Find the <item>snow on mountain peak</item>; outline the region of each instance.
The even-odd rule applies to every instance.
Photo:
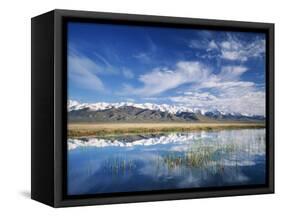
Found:
[[[188,108],[184,106],[177,106],[173,105],[161,104],[145,103],[141,104],[129,102],[109,103],[102,102],[94,103],[80,103],[76,101],[70,100],[68,102],[68,111],[71,111],[83,109],[87,108],[93,110],[93,111],[102,110],[113,108],[118,108],[126,106],[131,106],[136,108],[153,110],[157,110],[163,112],[168,112],[174,114],[184,112],[194,112],[193,110]]]
[[[198,108],[187,108],[186,106],[182,105],[173,105],[163,104],[143,103],[144,104],[138,103],[127,102],[109,103],[104,102],[92,103],[79,103],[78,101],[70,100],[68,102],[68,111],[72,111],[84,109],[89,109],[93,111],[97,111],[109,109],[114,108],[118,108],[126,106],[129,106],[142,109],[157,110],[155,111],[167,112],[172,114],[176,114],[184,112],[190,112],[205,115],[208,113],[212,113],[214,115],[226,115],[245,116],[255,116],[253,115],[247,114],[233,113],[217,110],[219,109],[206,110]]]

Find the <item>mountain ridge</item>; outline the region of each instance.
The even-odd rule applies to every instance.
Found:
[[[235,112],[228,112],[216,109],[212,109],[208,110],[196,108],[189,108],[183,105],[171,105],[165,104],[143,103],[144,104],[138,103],[127,102],[111,103],[102,102],[94,103],[79,103],[78,101],[70,100],[68,102],[68,111],[79,110],[84,108],[88,108],[94,111],[110,109],[111,108],[118,108],[122,107],[129,106],[137,108],[153,110],[157,110],[163,112],[167,111],[168,112],[174,114],[178,113],[187,112],[199,113],[203,115],[204,115],[209,112],[216,113],[224,115],[239,115],[251,117],[252,116],[262,116],[264,115],[259,115],[243,113]]]
[[[266,120],[264,116],[254,115],[248,115],[237,113],[228,113],[217,110],[209,111],[204,111],[197,109],[193,109],[187,108],[183,106],[172,106],[165,104],[160,105],[156,104],[148,103],[142,104],[138,104],[126,102],[116,103],[92,103],[94,104],[85,103],[81,104],[76,101],[69,101],[68,106],[68,115],[69,121],[74,122],[147,122],[211,122],[234,121],[258,122]]]

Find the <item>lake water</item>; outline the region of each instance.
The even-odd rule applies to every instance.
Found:
[[[259,184],[265,184],[265,129],[242,129],[238,130],[206,131],[200,131],[185,133],[174,133],[159,135],[134,135],[110,138],[90,138],[68,139],[68,195],[94,194],[118,192],[128,192],[173,189],[205,187],[214,187]]]

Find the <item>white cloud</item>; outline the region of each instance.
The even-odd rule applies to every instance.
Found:
[[[123,68],[122,71],[124,77],[128,79],[130,79],[134,78],[134,74],[133,73],[130,69],[126,68]]]
[[[176,64],[174,68],[156,68],[151,71],[140,76],[139,79],[144,85],[138,89],[131,86],[126,86],[127,93],[146,97],[143,99],[156,101],[163,100],[170,100],[174,103],[183,105],[192,108],[196,108],[208,110],[213,109],[218,109],[227,112],[237,112],[246,114],[265,115],[265,94],[264,90],[260,88],[258,84],[250,81],[245,81],[241,79],[241,76],[248,71],[248,68],[242,65],[234,65],[222,66],[220,73],[213,73],[213,71],[205,65],[199,62],[189,61],[181,61]],[[184,84],[189,84],[185,87],[187,91],[183,93],[178,91],[176,96],[168,97],[159,97],[159,95],[164,92],[178,87]]]
[[[146,37],[146,42],[145,49],[139,52],[132,56],[137,59],[143,63],[147,64],[152,62],[152,60],[153,58],[155,62],[155,55],[157,55],[157,52],[158,48],[152,39],[148,34]]]
[[[166,91],[181,86],[179,85],[188,84],[188,91],[181,93],[177,96],[170,97],[168,99],[177,104],[181,104],[191,108],[196,108],[208,110],[213,109],[217,109],[228,112],[236,112],[248,114],[265,115],[265,95],[264,91],[258,90],[257,85],[253,82],[241,80],[241,76],[249,69],[243,66],[236,66],[234,65],[222,67],[220,73],[216,74],[212,73],[211,69],[198,62],[184,62],[182,61],[177,63],[174,69],[162,68],[157,68],[148,73],[142,75],[138,78],[144,85],[140,88],[134,88],[130,86],[126,86],[127,93],[142,96],[146,96],[146,99],[159,101],[158,95]]]
[[[214,50],[220,49],[219,48],[217,44],[214,40],[211,40],[208,44],[207,51]]]
[[[109,63],[107,59],[100,54],[96,52],[93,52],[94,55],[107,66],[110,67],[112,67],[110,63]]]
[[[244,41],[233,35],[228,34],[224,40],[213,40],[215,39],[210,40],[205,38],[200,40],[193,40],[189,42],[189,47],[197,49],[204,50],[208,53],[202,54],[202,58],[208,57],[209,58],[213,58],[215,57],[231,61],[238,61],[245,62],[251,58],[255,58],[262,57],[265,52],[265,39],[256,38],[250,42]]]
[[[197,40],[190,40],[192,41],[187,41],[188,44],[190,48],[199,49],[205,49],[208,43],[206,40],[199,40],[201,41]]]
[[[139,77],[139,81],[143,83],[143,87],[139,88],[134,88],[130,86],[125,86],[125,91],[131,94],[145,96],[151,96],[159,94],[171,89],[175,88],[183,84],[188,83],[199,82],[203,80],[208,77],[209,73],[209,69],[200,63],[198,62],[186,62],[182,61],[177,63],[174,69],[162,68],[155,68],[150,72],[143,74]]]
[[[239,78],[243,73],[247,71],[247,68],[240,66],[227,66],[223,67],[220,73],[216,75],[214,74],[210,74],[207,79],[190,87],[186,93],[176,96],[170,97],[170,100],[175,103],[182,104],[188,107],[208,110],[212,109],[216,109],[221,110],[227,112],[236,112],[248,114],[265,115],[265,91],[258,89],[256,84],[252,82],[248,81],[243,81]]]
[[[247,72],[248,68],[241,65],[231,65],[221,67],[221,72],[214,74],[211,69],[199,62],[187,61],[179,61],[173,69],[165,68],[156,68],[149,72],[141,75],[138,79],[143,84],[142,87],[138,88],[126,85],[124,91],[129,95],[136,95],[144,97],[144,99],[158,101],[164,98],[158,96],[164,92],[173,89],[185,84],[186,92],[177,92],[176,96],[169,97],[164,99],[174,102],[173,103],[184,105],[191,108],[206,109],[204,110],[216,109],[228,112],[236,112],[248,114],[265,115],[265,92],[259,88],[254,82],[241,80],[242,75]]]
[[[68,57],[68,64],[69,76],[71,80],[82,88],[93,90],[103,91],[105,90],[103,82],[99,78],[96,74],[100,71],[101,71],[101,67],[87,57],[82,55],[71,53]]]
[[[257,39],[253,41],[250,43],[246,43],[236,38],[232,37],[229,36],[227,40],[226,41],[222,41],[219,46],[220,46],[221,54],[221,58],[229,60],[238,60],[244,62],[251,58],[261,57],[265,52],[265,40],[261,39]]]
[[[222,68],[221,73],[220,75],[221,79],[226,80],[234,80],[239,79],[239,78],[242,74],[248,70],[249,69],[243,66],[225,66],[223,67]]]
[[[126,101],[129,102],[135,102],[135,99],[131,98],[126,98]]]
[[[133,57],[145,63],[147,63],[151,62],[151,55],[150,53],[140,52],[140,53],[133,55]]]
[[[219,94],[215,95],[210,93],[198,92],[194,91],[187,95],[177,96],[170,98],[172,102],[182,104],[188,107],[192,108],[196,108],[206,110],[216,109],[227,112],[236,112],[244,114],[265,115],[265,93],[262,91],[258,91],[254,89],[242,88],[238,86],[236,88],[226,89],[223,91],[221,90]]]
[[[131,70],[125,67],[121,68],[118,68],[112,65],[105,57],[98,53],[93,51],[91,54],[95,56],[91,58],[81,53],[73,47],[70,47],[68,57],[68,67],[69,77],[79,88],[98,91],[105,92],[109,92],[108,88],[105,88],[104,84],[99,76],[104,75],[118,75],[122,74],[125,78],[130,79],[134,78],[134,75]]]

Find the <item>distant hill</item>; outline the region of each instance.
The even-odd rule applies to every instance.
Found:
[[[137,122],[135,123],[142,122],[216,122],[229,121],[252,122],[260,122],[265,120],[265,116],[252,115],[248,115],[237,113],[226,113],[221,111],[215,110],[211,111],[193,110],[187,108],[182,106],[179,107],[166,105],[148,104],[119,103],[111,104],[106,103],[86,104],[81,104],[74,102],[68,103],[68,117],[70,122]]]

